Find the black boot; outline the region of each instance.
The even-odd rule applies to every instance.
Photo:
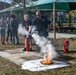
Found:
[[[21,51],[26,51],[26,48],[25,48]]]

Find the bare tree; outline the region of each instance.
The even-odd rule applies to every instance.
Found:
[[[28,4],[31,6],[35,5],[32,3],[39,0],[11,0],[14,4],[18,4],[22,7],[24,7],[23,8],[25,13],[26,11],[26,4]],[[20,3],[23,3],[23,6],[21,5]],[[30,5],[30,4],[31,4],[32,5]]]
[[[13,4],[18,4],[22,7],[23,6],[19,3],[23,3],[24,13],[26,10],[26,0],[11,0],[12,4],[15,5]]]

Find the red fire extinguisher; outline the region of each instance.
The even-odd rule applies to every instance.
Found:
[[[68,42],[70,41],[66,39],[64,42],[64,53],[68,53],[69,49],[70,42]]]
[[[29,42],[29,38],[30,37],[26,36],[25,41],[25,47],[27,52],[28,52],[30,48],[28,47],[30,47]]]

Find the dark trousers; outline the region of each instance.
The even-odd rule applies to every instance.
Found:
[[[12,43],[12,35],[10,29],[8,29],[7,32],[6,42],[8,42],[8,41],[9,35]]]
[[[41,36],[47,38],[48,34],[48,32],[46,31],[40,31],[38,32],[39,36]]]
[[[4,44],[5,42],[5,29],[1,29],[1,43]]]
[[[15,44],[15,37],[17,41],[17,43],[19,43],[18,32],[17,31],[13,31],[12,34],[12,43]]]

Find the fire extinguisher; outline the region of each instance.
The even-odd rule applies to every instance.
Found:
[[[70,41],[66,39],[65,41],[64,39],[64,53],[68,53],[69,49],[70,42],[68,42]]]
[[[27,52],[28,52],[30,48],[28,47],[30,47],[29,42],[29,36],[26,36],[25,41],[25,47]]]

